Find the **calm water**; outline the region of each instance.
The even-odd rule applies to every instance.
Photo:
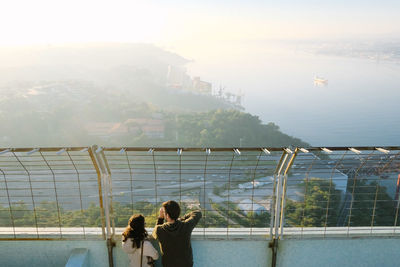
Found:
[[[372,60],[317,55],[303,51],[293,46],[274,46],[262,47],[258,44],[246,44],[227,51],[220,50],[220,54],[209,59],[205,57],[197,59],[189,68],[190,73],[200,74],[204,80],[212,81],[214,87],[226,86],[227,90],[235,93],[240,88],[245,94],[244,104],[246,111],[259,116],[263,122],[274,122],[280,126],[282,131],[290,135],[298,137],[316,146],[329,146],[400,145],[400,65],[383,61],[379,62]],[[329,80],[328,85],[319,87],[314,85],[313,79],[316,75]]]

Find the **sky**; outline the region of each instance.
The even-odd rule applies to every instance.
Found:
[[[205,1],[153,1],[115,0],[111,1],[93,0],[12,0],[0,0],[0,45],[9,45],[90,42],[143,42],[175,47],[201,46],[208,43],[273,39],[346,38],[388,38],[400,36],[400,1],[383,0],[379,1],[340,0],[330,1],[316,0],[296,1],[257,1],[253,0],[243,1]]]

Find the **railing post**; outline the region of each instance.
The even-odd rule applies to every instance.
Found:
[[[282,200],[283,186],[283,182],[284,176],[282,175],[282,171],[286,163],[287,159],[289,155],[286,150],[284,150],[280,161],[279,164],[276,169],[277,185],[274,189],[277,192],[274,192],[275,197],[274,201],[275,213],[274,211],[273,229],[274,227],[273,235],[273,239],[279,239],[279,233],[280,221],[282,210]]]
[[[282,177],[281,173],[286,161],[288,157],[288,153],[284,150],[275,171],[274,178],[273,199],[274,203],[273,204],[273,208],[271,214],[271,222],[270,229],[272,239],[269,245],[272,251],[272,259],[271,266],[274,267],[276,266],[277,258],[278,242],[279,236],[278,232],[279,226],[279,222],[281,211],[282,184]]]
[[[282,175],[280,174],[278,174],[278,178],[276,190],[275,209],[276,212],[275,213],[274,223],[273,227],[274,227],[273,235],[273,239],[278,239],[279,235],[280,219],[281,209],[282,189]],[[287,156],[288,155],[284,156],[287,157]]]
[[[96,158],[93,152],[93,148],[95,150],[97,147],[98,146],[88,147],[88,152],[91,159],[94,167],[96,171],[97,175],[98,187],[99,200],[100,210],[100,214],[102,226],[102,233],[103,239],[106,239],[105,224],[104,212],[103,197],[102,177],[102,175]]]
[[[274,181],[273,185],[272,198],[271,197],[272,204],[270,204],[270,239],[273,240],[274,238],[274,231],[273,233],[275,223],[276,205],[276,198],[277,180],[278,176],[277,174],[281,168],[280,167],[285,156],[285,152],[283,152],[279,161],[276,167],[274,174]]]
[[[287,185],[288,173],[293,163],[296,156],[297,156],[298,148],[296,148],[294,153],[292,155],[287,165],[283,175],[284,179],[283,186],[282,200],[281,204],[280,231],[280,239],[284,238],[283,237],[283,234],[285,222],[285,211],[286,199]]]
[[[272,234],[272,240],[269,245],[272,250],[272,259],[271,266],[275,267],[277,262],[277,257],[278,245],[279,241],[283,236],[284,221],[285,207],[285,202],[287,187],[287,174],[290,169],[297,154],[297,147],[294,153],[288,149],[284,149],[283,153],[279,162],[276,169],[274,177],[277,177],[277,183],[274,182],[274,189],[273,195],[275,196],[274,201],[274,208],[272,213],[271,211],[271,217],[275,217],[270,221],[274,224],[270,226],[274,229]],[[289,159],[289,154],[292,154],[289,161],[287,162],[288,157]]]
[[[113,207],[113,203],[112,184],[112,180],[111,171],[108,162],[104,153],[104,150],[101,150],[100,155],[104,164],[105,169],[105,173],[104,178],[105,176],[105,182],[107,186],[107,191],[106,189],[109,207],[111,233],[110,234],[112,239],[114,239],[115,235],[115,221]]]
[[[112,210],[112,197],[111,178],[111,174],[102,148],[98,148],[95,144],[92,148],[92,153],[94,150],[94,156],[99,167],[100,172],[101,176],[101,184],[103,189],[102,194],[103,195],[105,219],[106,231],[106,238],[107,236],[106,242],[108,251],[109,265],[110,267],[114,267],[113,260],[113,248],[115,245],[114,237],[115,231],[112,215],[113,215]]]

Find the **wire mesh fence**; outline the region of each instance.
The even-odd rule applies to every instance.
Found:
[[[140,213],[146,216],[147,227],[152,228],[156,222],[159,209],[163,201],[174,200],[181,204],[182,214],[199,208],[204,215],[194,231],[196,238],[300,238],[369,235],[397,235],[399,231],[398,215],[399,211],[400,147],[372,148],[281,148],[213,148],[209,149],[191,148],[80,148],[0,149],[0,239],[41,238],[61,239],[68,238],[86,239],[111,237],[122,232],[131,214]]]
[[[105,148],[104,152],[111,172],[113,196],[113,210],[116,227],[123,227],[133,213],[141,213],[145,215],[148,227],[155,225],[159,209],[163,201],[174,200],[180,204],[183,214],[194,209],[201,209],[203,216],[195,231],[198,236],[209,237],[215,235],[227,237],[240,234],[249,236],[270,234],[270,214],[274,177],[274,173],[282,152],[278,151],[267,154],[260,149],[235,150],[231,149],[156,149],[136,150],[132,148],[123,149],[119,148]]]
[[[285,227],[291,227],[289,234],[304,237],[305,233],[308,237],[315,236],[340,235],[344,236],[355,235],[365,235],[377,233],[388,235],[395,234],[398,229],[399,188],[400,170],[399,148],[395,147],[390,149],[362,148],[315,148],[304,151],[299,151],[287,176],[287,192],[284,215],[285,219],[284,223]]]
[[[85,239],[102,235],[101,211],[99,197],[98,176],[87,148],[49,149],[24,149],[2,150],[0,157],[0,231],[1,238],[17,238],[30,237],[38,239],[43,238],[59,238],[72,237]]]

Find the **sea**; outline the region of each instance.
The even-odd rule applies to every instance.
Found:
[[[226,49],[221,48],[210,57],[200,56],[187,66],[189,73],[199,75],[202,79],[212,83],[214,92],[221,89],[234,93],[243,92],[243,104],[245,111],[257,116],[265,123],[274,122],[286,134],[300,138],[314,146],[400,146],[400,62],[360,57],[335,56],[318,54],[303,46],[292,44],[241,43],[234,45],[226,44]],[[326,84],[314,84],[314,77],[320,77],[327,80]]]

